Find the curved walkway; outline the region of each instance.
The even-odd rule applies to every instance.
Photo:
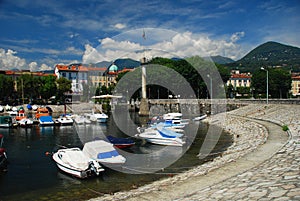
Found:
[[[268,139],[265,144],[257,147],[254,151],[249,153],[238,159],[211,171],[204,175],[190,178],[181,182],[174,182],[174,185],[160,186],[154,190],[148,192],[136,194],[124,193],[123,199],[130,200],[300,200],[300,143],[299,138],[300,128],[299,124],[300,106],[282,105],[274,105],[266,107],[261,105],[251,105],[228,113],[228,114],[249,121],[258,123],[267,128],[269,134]],[[290,129],[290,137],[288,137],[278,124],[287,124]],[[122,196],[101,197],[99,200],[121,200]]]

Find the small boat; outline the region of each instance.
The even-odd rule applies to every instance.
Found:
[[[94,113],[94,117],[95,117],[97,122],[100,123],[106,123],[108,118],[108,115],[107,115],[103,113]]]
[[[20,127],[30,127],[34,124],[33,120],[32,120],[28,118],[24,118],[20,120],[19,119],[18,123]]]
[[[92,114],[88,114],[86,115],[91,121],[101,123],[106,123],[108,118],[108,117],[109,116],[104,113],[98,112],[94,112],[94,111],[93,109]]]
[[[73,125],[73,121],[74,123],[73,119],[67,116],[61,116],[55,120],[62,126],[71,125]]]
[[[83,125],[85,122],[85,120],[83,116],[76,115],[75,119],[74,117],[74,122],[78,125]]]
[[[7,111],[10,111],[11,110],[11,106],[8,105],[8,103],[5,107],[6,112]]]
[[[99,161],[101,164],[106,165],[116,165],[123,164],[127,161],[126,160],[122,155],[121,156],[118,152],[114,147],[112,143],[107,142],[103,140],[97,140],[89,142],[88,142],[84,144],[83,151],[86,155],[93,159]]]
[[[60,149],[55,153],[54,153],[52,157],[59,169],[67,173],[79,178],[86,178],[94,175],[98,175],[104,170],[100,164],[96,160],[92,160],[87,156],[83,153],[83,151],[78,148],[67,148],[65,149]]]
[[[0,169],[1,171],[5,171],[7,169],[7,165],[8,161],[5,148],[2,147],[3,143],[4,136],[1,133],[0,135]]]
[[[131,139],[127,138],[118,138],[110,135],[108,136],[107,137],[107,138],[110,142],[111,143],[116,147],[119,148],[127,148],[132,146],[136,143]]]
[[[53,122],[52,116],[40,116],[39,121],[39,125],[42,126],[53,126],[54,124],[54,120]]]
[[[4,112],[4,110],[3,106],[0,106],[0,112]]]
[[[38,107],[37,105],[33,105],[32,108],[32,110],[37,111]]]
[[[200,121],[206,118],[207,116],[205,113],[204,115],[197,117],[196,117],[192,120],[196,121]]]
[[[181,119],[182,117],[182,113],[178,113],[174,112],[175,113],[167,113],[163,115],[163,119],[167,120],[168,119]]]
[[[5,128],[9,128],[13,126],[12,119],[12,117],[10,116],[0,116],[0,127]]]
[[[8,113],[7,111],[8,115],[14,118],[16,118],[18,114],[18,111],[8,111]]]
[[[31,105],[32,104],[27,104],[27,106],[26,106],[28,110],[32,110],[33,109]]]
[[[85,116],[81,115],[77,115],[74,119],[74,120],[77,125],[90,124],[92,123],[90,119]]]
[[[178,146],[182,146],[186,143],[185,142],[181,137],[182,137],[182,134],[174,132],[173,132],[171,136],[170,133],[164,133],[163,131],[156,129],[150,129],[146,131],[135,135],[135,137],[144,139],[149,142],[155,144],[163,145]]]
[[[49,110],[45,107],[39,107],[41,108],[37,108],[35,116],[36,119],[38,119],[43,116],[50,116],[50,114]]]

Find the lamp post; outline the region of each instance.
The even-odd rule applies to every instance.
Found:
[[[207,77],[210,78],[210,96],[212,100],[213,97],[212,84],[212,78],[208,73]]]
[[[263,67],[261,67],[261,71],[262,70],[266,71],[266,77],[267,75],[266,80],[266,88],[267,86],[266,91],[266,95],[267,97],[266,98],[267,106],[268,104],[269,91],[268,88],[269,88],[268,83],[268,70]]]

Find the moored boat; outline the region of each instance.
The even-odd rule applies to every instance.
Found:
[[[60,116],[60,117],[55,120],[62,126],[71,125],[73,125],[74,120],[71,118],[67,116]]]
[[[206,118],[208,116],[205,114],[198,117],[196,117],[192,120],[196,121],[200,121]]]
[[[35,116],[36,119],[38,119],[43,116],[50,116],[50,114],[49,110],[45,107],[39,107],[41,108],[37,108]]]
[[[123,164],[127,161],[126,160],[122,155],[121,156],[118,152],[114,147],[112,143],[107,142],[103,140],[97,140],[89,142],[88,142],[84,144],[83,151],[84,153],[92,159],[99,161],[101,164],[106,165],[116,165]]]
[[[8,128],[12,127],[13,123],[12,122],[12,117],[10,116],[0,116],[0,127],[4,128]]]
[[[2,147],[3,143],[4,136],[1,133],[0,135],[0,169],[1,171],[5,171],[7,169],[7,165],[8,161],[5,148]]]
[[[54,120],[53,122],[52,116],[40,116],[39,121],[39,125],[42,126],[53,126],[54,124]]]
[[[97,122],[100,123],[106,123],[108,118],[108,115],[107,115],[103,113],[94,113],[94,117],[95,117]]]
[[[164,133],[163,131],[156,129],[149,129],[146,131],[135,135],[135,137],[139,138],[144,139],[149,142],[155,144],[163,145],[178,146],[182,146],[186,143],[185,142],[182,138],[183,135],[179,133],[174,132],[173,131],[171,136],[170,134],[172,133]]]
[[[67,173],[79,178],[86,178],[94,175],[98,175],[101,173],[100,172],[104,171],[103,167],[95,160],[92,160],[87,156],[83,153],[83,151],[78,148],[67,148],[65,149],[60,149],[55,153],[54,153],[52,157],[59,169]]]
[[[136,143],[131,139],[127,138],[118,138],[110,135],[108,136],[107,137],[107,138],[110,142],[111,143],[116,147],[119,148],[127,148],[132,146]]]
[[[19,126],[24,127],[30,127],[34,124],[33,120],[32,120],[28,118],[24,118],[18,121]]]

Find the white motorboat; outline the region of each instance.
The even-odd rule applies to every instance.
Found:
[[[18,121],[19,126],[24,127],[29,127],[33,125],[34,124],[33,120],[32,120],[28,118],[24,118]]]
[[[94,113],[93,116],[97,119],[95,120],[99,123],[106,123],[108,118],[108,117],[109,116],[104,113]]]
[[[73,119],[67,116],[61,116],[55,120],[62,126],[67,125],[72,125],[74,121],[73,120]]]
[[[155,129],[149,129],[146,131],[135,135],[135,137],[144,139],[149,142],[155,144],[163,145],[178,146],[182,146],[186,143],[185,142],[182,138],[183,134],[174,132],[169,132],[167,133],[161,130]]]
[[[163,115],[163,119],[167,120],[168,119],[181,119],[182,117],[182,113],[178,113],[174,112],[175,113],[167,113]]]
[[[74,118],[74,120],[75,124],[79,125],[83,125],[85,122],[83,117],[79,115],[76,115]]]
[[[42,126],[53,126],[54,124],[54,120],[53,122],[52,116],[41,116],[39,119],[39,125]]]
[[[74,119],[75,123],[79,125],[86,124],[91,124],[92,123],[90,119],[88,117],[81,115],[76,115],[76,117]]]
[[[197,117],[196,117],[192,120],[196,121],[200,121],[206,118],[207,116],[205,113],[204,115]]]
[[[104,171],[103,167],[95,160],[90,159],[90,158],[83,153],[83,151],[78,148],[68,148],[66,149],[60,149],[55,153],[54,153],[52,157],[53,159],[56,163],[58,167],[58,168],[67,173],[77,177],[80,178],[86,178],[94,175],[98,175],[101,173],[100,172]]]
[[[107,142],[103,140],[96,140],[94,141],[88,142],[84,144],[83,151],[86,155],[93,159],[98,161],[104,165],[113,165],[124,164],[126,161],[125,157],[124,157],[118,153],[118,152],[114,147],[112,143]]]

